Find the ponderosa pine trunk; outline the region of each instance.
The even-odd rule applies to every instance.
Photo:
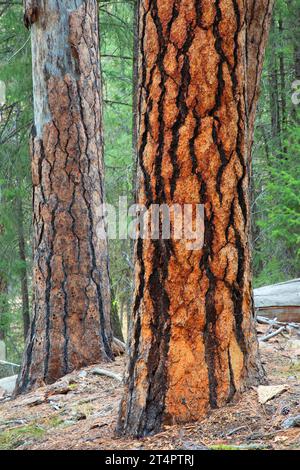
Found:
[[[21,372],[17,382],[16,393],[24,392],[43,382],[51,383],[72,370],[103,360],[109,360],[113,357],[111,349],[112,336],[110,314],[110,300],[107,245],[101,207],[103,200],[103,186],[101,86],[99,58],[98,5],[96,0],[67,0],[63,2],[50,0],[46,2],[34,1],[25,1],[25,24],[31,27],[33,64],[34,126],[32,145],[33,208],[34,216],[33,318]]]
[[[152,204],[203,204],[205,208],[205,227],[204,246],[201,251],[188,251],[183,243],[177,240],[137,240],[135,254],[135,293],[133,313],[133,328],[125,392],[121,405],[118,427],[119,433],[142,436],[158,431],[164,423],[174,424],[198,420],[206,415],[208,411],[226,404],[239,392],[262,381],[264,374],[259,358],[252,299],[251,264],[249,245],[250,217],[249,204],[250,146],[248,121],[252,115],[247,106],[246,32],[245,21],[248,14],[245,0],[207,0],[141,0],[139,26],[139,145],[138,168],[138,202],[148,207]],[[258,82],[258,70],[253,76],[251,108],[255,114]],[[257,30],[255,39],[264,37],[262,30]],[[258,43],[255,51],[262,54]]]

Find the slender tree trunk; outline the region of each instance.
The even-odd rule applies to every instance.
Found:
[[[276,138],[276,145],[281,144],[281,122],[280,118],[279,97],[279,84],[278,79],[279,75],[277,55],[276,46],[274,39],[271,42],[273,46],[273,52],[270,58],[270,70],[268,79],[269,83],[269,102],[270,110],[271,124],[272,136],[275,141]],[[275,31],[275,22],[273,19],[272,24],[272,30]]]
[[[133,96],[133,105],[132,128],[132,141],[133,167],[133,177],[132,182],[133,186],[133,201],[137,200],[136,199],[136,181],[137,159],[138,133],[138,108],[137,104],[138,94],[138,54],[139,34],[138,29],[139,25],[138,16],[138,6],[139,0],[134,0],[133,23],[133,86],[132,90]]]
[[[131,325],[132,320],[131,311],[132,310],[131,307],[130,295],[128,295],[128,298],[126,303],[124,307],[126,312],[126,329],[127,333],[126,340],[127,345],[129,345],[130,341]],[[131,295],[131,292],[130,293]]]
[[[112,328],[114,336],[115,337],[121,341],[124,342],[120,317],[119,314],[117,305],[115,301],[115,297],[113,289],[112,291],[112,303],[111,310]]]
[[[300,78],[300,47],[298,44],[296,47],[295,45],[295,50],[294,54],[295,58],[295,78],[299,80]]]
[[[276,57],[274,55],[271,60],[271,69],[269,77],[269,93],[270,109],[271,125],[272,135],[273,139],[280,136],[280,127],[279,106],[278,101],[279,97],[278,92],[278,74]]]
[[[269,35],[274,4],[274,0],[246,0],[246,56],[247,78],[247,98],[246,103],[248,127],[248,156],[250,163],[252,159],[252,149],[254,136],[255,122],[260,85],[267,40]],[[253,244],[256,237],[254,235],[254,227],[253,220],[251,220],[250,242],[251,250],[254,248]],[[254,188],[253,187],[252,168],[249,164],[249,172],[251,173],[250,184],[250,200],[253,201]],[[268,144],[265,139],[266,154],[268,154],[269,148]]]
[[[113,357],[111,349],[112,335],[110,315],[110,297],[108,267],[107,242],[101,208],[103,197],[102,124],[98,21],[96,1],[69,0],[62,2],[50,0],[46,2],[25,2],[25,23],[32,26],[32,41],[35,125],[32,140],[33,207],[34,217],[33,319],[21,371],[16,388],[17,393],[23,392],[42,382],[50,383],[74,369],[103,360],[109,360]]]
[[[281,137],[282,145],[282,151],[285,156],[287,153],[287,147],[285,143],[284,144],[285,138],[285,132],[287,128],[287,113],[286,90],[286,75],[284,54],[281,48],[279,55],[280,84],[280,107],[281,121],[281,125],[282,139]],[[282,49],[284,42],[284,36],[283,38],[284,30],[282,16],[280,15],[278,23],[279,28],[280,46]]]
[[[4,341],[5,339],[5,330],[3,325],[1,316],[2,316],[4,312],[3,313],[5,302],[3,302],[3,299],[0,299],[0,340]],[[5,296],[7,289],[7,285],[5,280],[4,279],[0,273],[0,296],[4,294]]]
[[[248,126],[248,148],[250,155],[252,149],[254,130],[254,126],[260,87],[259,86],[261,78],[265,53],[266,45],[269,34],[271,23],[272,13],[274,5],[274,0],[246,0],[246,7],[247,11],[246,16],[246,38],[247,42],[246,46],[247,84],[247,104]]]
[[[280,81],[281,113],[282,120],[281,125],[282,130],[283,132],[286,128],[287,121],[286,100],[286,81],[285,66],[284,55],[281,49],[279,56],[280,77]],[[283,21],[281,17],[280,16],[279,23],[280,44],[282,48],[283,42],[283,36],[284,32]]]
[[[124,323],[124,302],[123,298],[121,298],[120,303],[120,322],[122,331],[123,333]]]
[[[3,315],[5,313],[6,305],[6,301],[5,296],[7,288],[7,285],[4,279],[0,273],[0,360],[6,360],[6,355],[5,334],[5,327]],[[0,230],[1,232],[1,228],[0,226]]]
[[[246,106],[246,59],[245,2],[241,0],[230,2],[223,0],[209,1],[141,0],[140,7],[139,50],[139,119],[138,201],[148,207],[152,204],[205,204],[205,237],[203,250],[189,251],[181,240],[137,240],[135,264],[136,281],[133,315],[133,329],[125,393],[121,405],[118,429],[120,433],[142,436],[159,430],[163,423],[179,423],[197,420],[205,416],[210,409],[224,405],[237,393],[263,380],[264,375],[259,359],[253,310],[249,245],[250,216],[249,211],[249,151]],[[253,76],[251,108],[256,109],[258,71]]]
[[[294,54],[295,64],[294,62],[295,70],[295,80],[292,81],[300,80],[300,48],[299,44],[297,45],[296,45],[294,50]],[[299,125],[300,117],[299,108],[299,104],[294,104],[291,112],[292,120],[293,121],[298,125]]]
[[[0,273],[0,337],[0,341],[4,341],[5,339],[5,329],[3,323],[3,314],[5,310],[6,304],[6,300],[3,298],[1,298],[4,294],[4,297],[7,292],[7,283],[3,275],[3,273]],[[4,229],[2,225],[0,223],[0,237],[3,233]]]
[[[290,29],[294,46],[294,65],[295,79],[300,79],[300,6],[298,0],[294,0],[293,2],[288,2],[288,6],[290,17],[292,21],[291,25],[289,25],[291,29]]]
[[[27,275],[26,260],[25,239],[24,234],[23,211],[22,200],[18,197],[16,211],[17,219],[18,241],[19,253],[19,257],[22,263],[22,266],[20,272],[20,278],[22,298],[22,307],[23,329],[24,338],[26,342],[26,340],[30,326],[29,301],[28,284]]]
[[[139,0],[134,0],[133,11],[133,65],[132,76],[133,80],[132,89],[133,97],[132,134],[132,147],[133,163],[132,186],[132,203],[135,203],[137,199],[137,177],[138,155],[138,121],[139,117],[138,112],[138,85],[139,81],[138,72],[139,48]],[[126,340],[128,344],[128,333],[130,329],[131,315],[131,308],[125,310],[127,314],[127,335]],[[134,255],[134,244],[132,239],[130,242],[130,256],[133,261]],[[131,283],[131,288],[129,294],[129,298],[132,299],[133,295],[133,286]],[[129,268],[129,274],[132,278],[132,272]]]

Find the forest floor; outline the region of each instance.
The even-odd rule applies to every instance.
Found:
[[[300,450],[300,427],[285,428],[286,420],[300,415],[300,338],[295,335],[288,338],[277,336],[266,343],[260,343],[262,359],[268,376],[269,385],[285,385],[283,392],[263,404],[259,401],[257,389],[252,389],[224,408],[213,411],[207,419],[193,424],[165,427],[160,434],[139,440],[116,438],[115,429],[120,399],[122,394],[122,385],[120,381],[106,376],[95,375],[94,366],[72,373],[52,385],[43,387],[26,395],[13,399],[5,397],[0,400],[0,449],[28,449],[119,450],[123,449],[138,450],[154,449],[158,450],[241,449]],[[118,357],[114,364],[102,364],[97,366],[122,376],[124,367],[124,358]],[[264,326],[259,326],[260,333],[264,333]]]

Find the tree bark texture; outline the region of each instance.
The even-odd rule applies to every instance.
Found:
[[[101,206],[104,197],[103,188],[101,82],[100,78],[98,12],[96,1],[69,0],[62,2],[51,1],[25,2],[25,21],[32,29],[33,78],[35,123],[32,140],[32,164],[34,224],[33,319],[25,353],[23,366],[17,384],[16,393],[23,392],[42,382],[51,383],[70,371],[99,361],[112,359],[111,343],[112,339],[107,244]]]
[[[22,264],[20,271],[20,278],[22,301],[22,308],[23,328],[24,340],[26,341],[30,326],[29,300],[26,260],[25,240],[24,233],[24,218],[22,202],[21,198],[18,198],[16,206],[17,220],[18,239],[19,255],[20,260]]]
[[[135,292],[133,314],[133,328],[125,393],[121,405],[118,429],[119,433],[142,436],[158,431],[163,423],[173,424],[198,420],[206,415],[208,411],[226,404],[239,392],[263,380],[264,373],[259,359],[252,300],[251,269],[249,246],[250,215],[249,210],[249,137],[247,82],[251,81],[251,110],[256,107],[258,70],[253,74],[254,86],[246,69],[246,2],[242,0],[166,0],[140,0],[139,46],[139,109],[138,202],[148,207],[152,204],[205,204],[205,237],[203,250],[188,251],[183,241],[174,240],[137,240],[135,251]],[[257,39],[256,51],[260,58],[262,51]]]

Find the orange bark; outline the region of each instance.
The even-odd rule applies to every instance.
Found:
[[[259,359],[253,311],[249,243],[250,214],[249,209],[249,176],[248,125],[246,108],[247,94],[245,4],[244,0],[204,0],[195,2],[190,0],[142,0],[140,5],[139,44],[139,126],[138,201],[148,207],[152,204],[205,204],[205,242],[202,250],[189,251],[181,240],[138,240],[136,244],[136,283],[133,316],[133,333],[125,393],[120,409],[119,432],[142,436],[159,430],[163,423],[181,423],[200,419],[211,409],[224,405],[238,393],[263,380],[264,375]]]

